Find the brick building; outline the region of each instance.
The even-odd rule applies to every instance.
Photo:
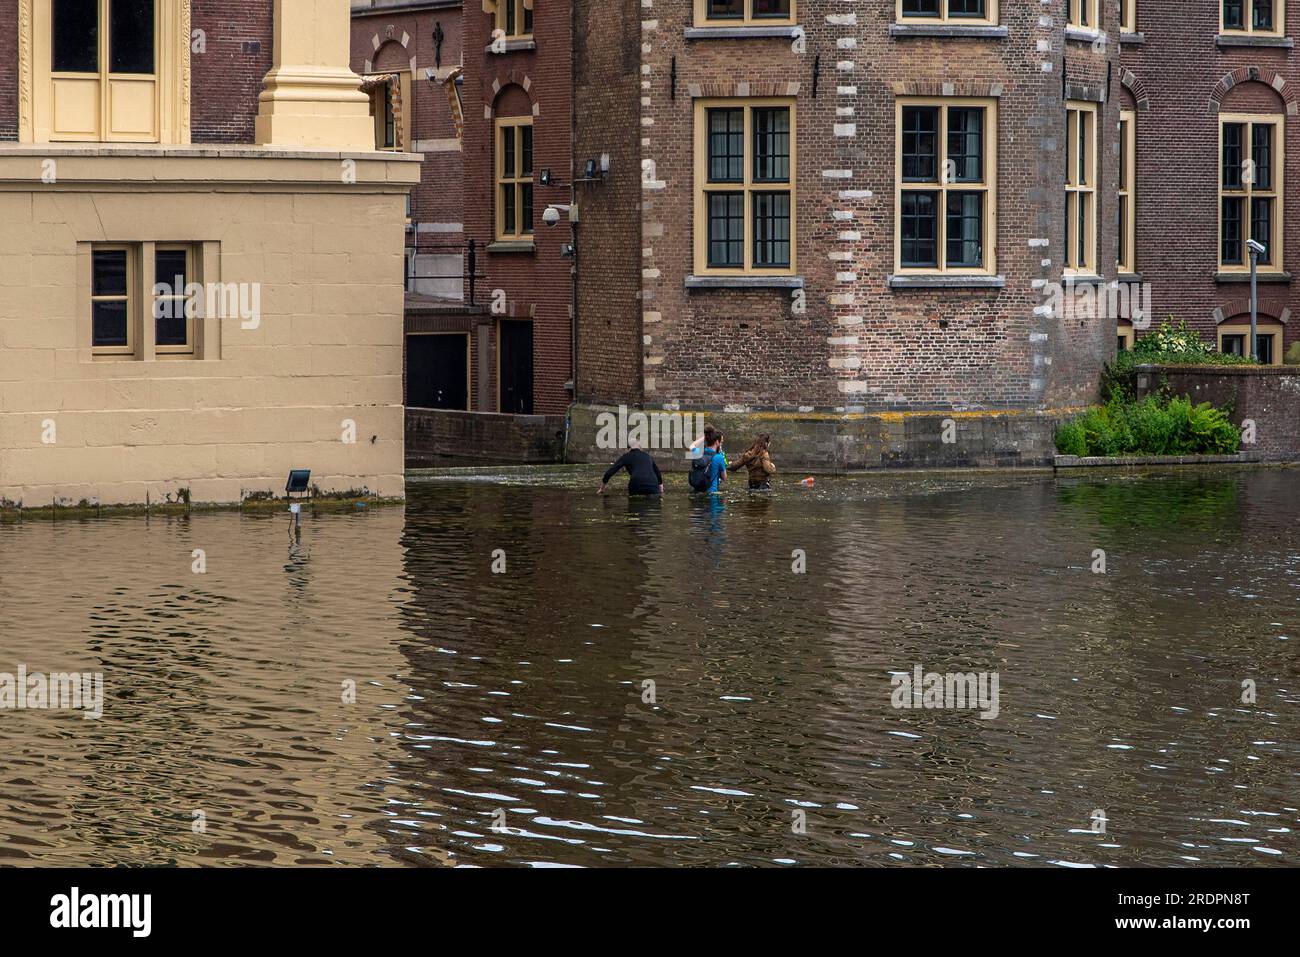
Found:
[[[852,4],[822,0],[649,0],[617,17],[595,17],[578,59],[579,138],[607,138],[616,174],[584,196],[579,304],[579,399],[734,409],[849,412],[1064,408],[1090,400],[1101,364],[1114,348],[1115,326],[1051,306],[1048,293],[1065,279],[1073,291],[1114,280],[1118,101],[1110,89],[1119,46],[1102,43],[1098,16],[1116,17],[1113,1],[1090,15],[1076,4],[1071,24],[1064,0],[1030,4],[988,0],[906,0]],[[612,271],[591,260],[618,245],[640,250],[635,289],[627,289],[628,263]],[[1065,167],[1082,156],[1069,185]]]
[[[247,3],[242,0],[90,0],[82,3],[20,0],[0,4],[0,297],[0,507],[162,502],[230,502],[282,493],[289,469],[310,469],[318,491],[403,496],[401,281],[406,194],[419,176],[414,155],[375,149],[374,124],[357,76],[348,67],[349,0]]]
[[[1131,16],[1121,37],[1120,70],[1116,93],[1130,125],[1135,166],[1132,262],[1126,267],[1150,284],[1154,318],[1179,317],[1224,351],[1249,352],[1249,262],[1243,243],[1253,237],[1269,250],[1259,263],[1259,326],[1261,360],[1277,364],[1300,337],[1290,309],[1292,281],[1300,248],[1300,209],[1293,184],[1300,182],[1300,125],[1297,121],[1300,70],[1294,47],[1300,28],[1300,3],[1277,0],[1217,0],[1199,5],[1137,0],[1125,5]]]

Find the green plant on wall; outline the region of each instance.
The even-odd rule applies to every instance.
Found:
[[[1187,397],[1151,395],[1139,402],[1133,402],[1120,393],[1113,393],[1106,404],[1091,408],[1059,428],[1055,438],[1059,454],[1082,456],[1233,454],[1239,452],[1241,435],[1224,410],[1207,403],[1193,404]]]

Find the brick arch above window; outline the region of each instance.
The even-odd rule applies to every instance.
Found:
[[[1004,89],[1003,83],[924,81],[900,81],[892,83],[892,91],[897,96],[988,98],[1000,98]]]
[[[535,117],[540,116],[540,103],[534,95],[530,78],[526,75],[520,80],[515,79],[512,72],[509,78],[504,81],[500,78],[494,79],[492,85],[492,95],[484,107],[485,119],[491,120],[496,117],[505,117],[531,115]]]
[[[1151,108],[1150,95],[1144,81],[1130,70],[1124,69],[1121,75],[1121,83],[1124,88],[1132,97],[1138,112],[1149,112]]]
[[[1250,313],[1250,300],[1246,298],[1237,299],[1215,309],[1211,316],[1216,326],[1237,321],[1244,317],[1248,320]],[[1258,306],[1259,321],[1274,322],[1287,325],[1291,316],[1291,310],[1282,301],[1261,296]]]
[[[1220,112],[1225,98],[1237,86],[1247,83],[1260,83],[1272,88],[1285,104],[1285,112],[1289,115],[1296,115],[1300,110],[1296,97],[1295,85],[1290,83],[1281,75],[1275,71],[1252,66],[1236,68],[1220,79],[1211,95],[1208,111],[1213,114]]]

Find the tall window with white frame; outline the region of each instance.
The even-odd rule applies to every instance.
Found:
[[[1064,239],[1065,243],[1064,270],[1066,275],[1097,275],[1097,130],[1098,112],[1096,103],[1069,100],[1067,108],[1065,163]]]
[[[794,101],[785,99],[738,99],[734,100],[698,100],[695,106],[696,192],[695,215],[695,272],[702,274],[747,273],[757,275],[793,275],[795,270],[796,213],[795,198],[796,140]]]
[[[1129,110],[1121,110],[1119,125],[1118,190],[1117,215],[1117,270],[1120,275],[1136,273],[1136,250],[1135,246],[1136,230],[1135,218],[1136,204],[1136,114]]]
[[[1285,0],[1221,0],[1221,34],[1256,34],[1268,36],[1281,36],[1285,28]]]
[[[996,106],[993,100],[908,98],[896,101],[896,272],[900,274],[991,274],[995,271],[994,254],[996,195]]]
[[[1260,271],[1280,271],[1282,267],[1282,210],[1278,198],[1282,195],[1283,163],[1283,121],[1281,116],[1221,114],[1220,185],[1220,271],[1249,271],[1249,258],[1245,243],[1248,238],[1263,244],[1266,252],[1258,257]]]
[[[996,24],[998,20],[998,0],[897,0],[897,17],[901,23],[913,23]]]

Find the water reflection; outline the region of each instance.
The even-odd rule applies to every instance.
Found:
[[[1295,861],[1296,679],[1291,648],[1300,590],[1295,473],[1287,470],[1056,481],[1049,477],[842,479],[767,493],[688,498],[678,485],[665,500],[594,496],[588,471],[562,470],[414,482],[407,509],[305,517],[299,541],[278,516],[23,523],[0,528],[0,666],[104,671],[108,701],[99,723],[61,712],[0,712],[0,863],[748,864],[1285,864]],[[986,722],[971,711],[892,709],[890,674],[919,666],[932,671],[999,672],[1000,717]],[[206,550],[207,574],[191,572],[194,548]],[[1257,702],[1242,703],[1244,680],[1256,682]],[[1091,830],[1100,809],[1107,833]]]

